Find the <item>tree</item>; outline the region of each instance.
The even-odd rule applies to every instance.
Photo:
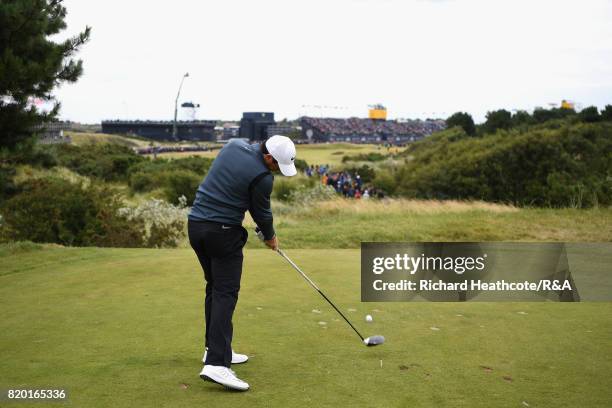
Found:
[[[476,133],[476,128],[472,117],[469,113],[461,112],[456,112],[447,119],[446,123],[449,128],[456,126],[460,127],[464,130],[467,135],[474,136]]]
[[[533,113],[533,118],[536,123],[543,123],[549,120],[555,119],[556,117],[555,112],[551,110],[549,110],[542,108],[536,108]]]
[[[302,138],[302,134],[300,130],[293,128],[292,129],[286,136],[293,140],[298,140]]]
[[[504,109],[499,109],[501,110],[487,112],[486,116],[486,120],[483,126],[485,133],[493,133],[499,129],[509,129],[512,125],[512,117],[510,112]]]
[[[533,113],[533,119],[535,123],[543,123],[550,120],[561,119],[577,114],[573,108],[562,108],[552,108],[548,110],[543,108],[536,108]]]
[[[531,122],[531,116],[527,111],[521,110],[517,110],[512,116],[513,127],[514,126],[518,126],[528,124]]]
[[[579,116],[582,121],[587,122],[597,122],[601,119],[598,110],[596,106],[590,106],[580,111]]]
[[[612,105],[606,105],[604,109],[601,112],[601,119],[605,121],[612,121]]]
[[[75,83],[82,73],[82,61],[71,58],[89,38],[91,27],[86,27],[84,31],[59,43],[51,41],[49,37],[65,29],[66,8],[62,6],[62,0],[3,0],[0,4],[0,151],[6,152],[21,149],[28,150],[37,126],[55,120],[60,108],[60,103],[55,100],[52,94],[53,89],[64,82]],[[47,113],[38,110],[32,101],[37,99],[44,102],[53,102],[53,108]]]

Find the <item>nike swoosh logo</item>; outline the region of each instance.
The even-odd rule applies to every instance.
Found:
[[[222,225],[222,229],[231,229],[231,227],[227,227],[224,225]]]

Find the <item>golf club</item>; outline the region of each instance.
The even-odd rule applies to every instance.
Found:
[[[360,333],[346,317],[320,289],[298,266],[279,248],[275,251],[284,258],[312,287],[333,307],[355,332],[366,346],[376,346],[384,343],[384,336],[380,335],[376,335],[364,338]],[[258,228],[254,229],[261,241],[264,241],[263,235]]]

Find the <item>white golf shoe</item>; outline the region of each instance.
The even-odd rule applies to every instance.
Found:
[[[224,366],[219,366],[205,365],[200,373],[200,377],[204,380],[209,380],[217,383],[234,390],[245,391],[249,389],[249,384],[237,378],[234,371]]]
[[[232,349],[232,355],[231,364],[239,364],[247,362],[249,358],[247,355],[235,353]],[[206,362],[207,352],[207,348],[202,359],[202,362],[204,363]]]

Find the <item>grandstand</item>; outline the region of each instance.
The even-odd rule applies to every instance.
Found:
[[[361,143],[379,143],[402,144],[418,140],[435,132],[445,128],[445,122],[441,120],[412,120],[402,121],[374,119],[350,118],[346,119],[332,118],[301,117],[300,122],[302,130],[302,137],[312,142],[338,142]]]
[[[101,124],[103,133],[123,135],[131,135],[138,136],[158,141],[167,141],[172,140],[173,121],[161,121],[139,120],[128,121],[126,120],[104,120]],[[208,120],[192,120],[188,121],[177,121],[177,140],[200,141],[216,141],[215,130],[216,121]]]

